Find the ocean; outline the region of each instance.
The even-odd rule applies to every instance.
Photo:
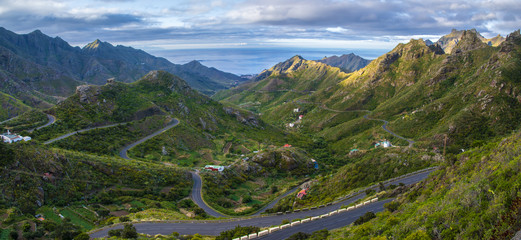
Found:
[[[176,64],[183,64],[196,59],[206,66],[213,67],[222,71],[233,73],[237,75],[258,74],[263,70],[270,68],[277,63],[282,62],[296,55],[299,55],[308,60],[317,60],[327,56],[347,54],[352,53],[371,60],[391,50],[392,49],[329,49],[319,48],[315,49],[305,48],[221,48],[217,49],[186,49],[162,50],[148,51],[152,54],[159,57],[163,57]]]

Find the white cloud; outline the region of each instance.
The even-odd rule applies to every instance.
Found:
[[[474,21],[482,21],[495,20],[497,18],[495,13],[479,13],[472,16],[471,20]]]
[[[333,27],[335,28],[329,27],[331,28],[326,28],[326,32],[327,31],[335,33],[344,33],[349,32],[349,30],[342,27]]]
[[[506,34],[513,31],[521,25],[519,0],[478,0],[474,1],[454,0],[425,1],[411,0],[392,1],[370,0],[357,1],[337,0],[194,0],[159,1],[152,3],[148,0],[80,0],[76,1],[56,0],[0,0],[0,25],[14,31],[29,31],[38,28],[49,34],[68,37],[78,42],[87,39],[103,38],[118,41],[166,39],[181,40],[190,45],[195,39],[206,44],[224,46],[219,42],[225,42],[230,44],[269,41],[265,39],[283,39],[288,42],[292,39],[302,46],[306,44],[313,46],[320,44],[358,44],[370,40],[387,44],[406,40],[420,36],[438,36],[448,33],[452,28],[463,29],[476,28],[487,35]]]

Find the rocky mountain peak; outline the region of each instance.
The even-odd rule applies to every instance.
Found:
[[[464,31],[461,37],[456,46],[452,49],[452,53],[459,53],[485,47],[488,45],[482,41],[483,37],[478,33],[474,30],[470,30],[468,31]]]
[[[520,39],[521,37],[521,35],[520,30],[516,30],[518,31],[515,31],[507,36],[506,41],[512,41],[518,39]]]
[[[113,47],[110,43],[106,42],[102,42],[101,40],[97,39],[96,40],[86,45],[83,49],[86,50],[92,50],[104,48],[109,47]]]
[[[184,65],[188,67],[199,67],[203,66],[200,62],[196,60],[193,60],[185,64]]]
[[[499,46],[505,39],[501,36],[499,35],[490,39],[487,39],[480,34],[476,29],[464,30],[460,30],[452,29],[451,33],[448,34],[440,38],[435,44],[437,44],[443,49],[445,53],[450,54],[456,46],[463,36],[466,31],[468,35],[470,33],[471,33],[476,35],[479,40],[484,43],[491,46]]]
[[[35,30],[32,32],[28,34],[32,35],[46,35],[44,34],[39,30],[38,29],[36,30]]]
[[[307,60],[306,60],[302,57],[300,55],[296,55],[291,58],[283,62],[281,62],[277,64],[271,68],[260,73],[255,79],[256,81],[261,80],[270,76],[273,74],[287,74],[295,71],[301,67]]]
[[[284,62],[278,64],[273,67],[274,70],[282,72],[288,72],[297,70],[302,64],[305,60],[306,61],[304,58],[299,55],[295,55],[295,56]]]
[[[320,60],[317,61],[323,63],[324,63],[330,66],[337,67],[348,73],[351,72],[358,70],[364,67],[371,62],[353,53],[349,54],[345,54],[340,56],[337,56],[325,57]]]
[[[521,45],[521,37],[520,30],[517,30],[507,36],[505,40],[500,45],[500,52],[509,52],[513,51],[516,47],[516,45]]]

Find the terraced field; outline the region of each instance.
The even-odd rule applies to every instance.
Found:
[[[65,217],[66,217],[70,218],[72,223],[81,227],[86,230],[90,230],[94,228],[94,224],[87,220],[81,216],[77,214],[70,209],[62,209],[60,213]]]

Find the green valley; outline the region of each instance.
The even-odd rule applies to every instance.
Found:
[[[214,80],[188,83],[184,74],[174,75],[164,70],[153,70],[136,79],[146,68],[131,68],[131,64],[146,59],[160,66],[163,61],[131,48],[116,46],[97,40],[81,49],[96,58],[90,63],[104,69],[79,77],[64,71],[52,81],[68,81],[60,90],[39,92],[35,78],[29,95],[20,94],[23,85],[13,85],[11,95],[0,93],[2,106],[0,126],[33,139],[9,144],[0,142],[0,239],[34,239],[43,238],[72,239],[107,236],[113,238],[203,239],[199,233],[212,240],[221,232],[217,240],[241,237],[267,239],[509,239],[521,228],[519,138],[521,107],[521,35],[519,30],[507,36],[487,39],[474,30],[453,31],[436,42],[414,39],[369,62],[352,54],[312,61],[297,55],[266,70],[233,88],[229,78],[194,61],[185,65]],[[49,56],[57,56],[70,47],[64,43]],[[86,85],[77,79],[88,80],[103,85]],[[29,58],[30,52],[19,51],[16,56]],[[33,37],[50,40],[39,33],[31,33]],[[41,64],[43,60],[35,57],[31,62]],[[330,230],[314,229],[321,225]]]

